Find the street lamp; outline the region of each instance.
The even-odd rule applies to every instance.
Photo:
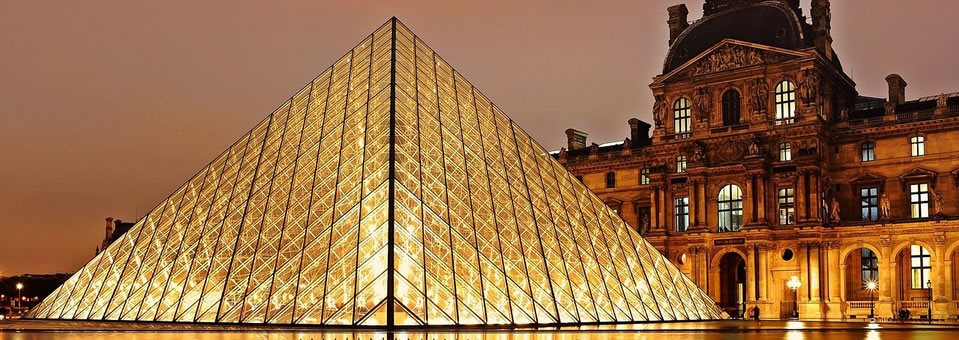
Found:
[[[870,321],[875,321],[874,315],[875,293],[878,287],[878,283],[875,281],[869,281],[871,282],[867,282],[866,288],[870,291]]]
[[[18,282],[16,285],[16,288],[18,292],[18,296],[17,305],[18,308],[22,307],[22,290],[24,287],[24,285],[23,284]]]
[[[798,276],[792,276],[788,282],[787,280],[787,287],[793,290],[795,296],[793,316],[794,318],[798,318],[798,289],[801,285],[801,281],[799,280]]]

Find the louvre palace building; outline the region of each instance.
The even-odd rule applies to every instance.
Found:
[[[706,292],[732,317],[757,310],[763,320],[797,317],[806,320],[868,318],[872,306],[876,317],[888,318],[907,310],[914,319],[945,319],[959,316],[959,283],[956,278],[959,231],[959,93],[906,95],[907,82],[897,74],[885,76],[889,94],[882,98],[861,95],[831,46],[829,0],[813,0],[808,20],[797,1],[706,0],[703,18],[690,22],[685,4],[668,7],[669,47],[661,73],[652,82],[654,126],[635,119],[628,121],[631,133],[624,141],[604,144],[589,143],[585,132],[568,129],[568,146],[551,154]]]

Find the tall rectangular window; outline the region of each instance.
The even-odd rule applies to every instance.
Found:
[[[861,252],[861,282],[864,289],[869,282],[878,282],[878,259],[875,253],[871,250],[867,248],[860,248]]]
[[[685,173],[687,168],[687,157],[682,155],[677,157],[676,162],[676,172],[679,173]]]
[[[860,188],[861,210],[862,221],[873,221],[878,220],[879,216],[878,211],[879,201],[878,188],[874,187]]]
[[[911,152],[911,156],[915,157],[918,156],[923,156],[925,153],[925,149],[924,144],[925,140],[924,136],[915,136],[910,138]]]
[[[678,138],[685,138],[690,136],[691,132],[691,107],[689,102],[685,97],[677,99],[673,106],[674,121],[674,131]]]
[[[683,232],[687,230],[689,226],[689,197],[685,197],[681,198],[675,198],[675,228],[677,232]]]
[[[911,268],[911,285],[912,289],[928,289],[930,288],[927,283],[931,278],[931,257],[928,251],[922,246],[913,244],[910,248]]]
[[[860,147],[861,151],[861,158],[862,162],[869,162],[875,160],[875,142],[863,142]]]
[[[650,173],[650,169],[646,168],[644,168],[640,170],[640,184],[643,185],[648,185],[650,181],[648,176]]]
[[[615,188],[616,186],[616,176],[615,172],[607,172],[605,176],[606,188]]]
[[[910,184],[910,194],[911,216],[913,218],[929,218],[929,189],[927,183],[922,183],[918,184]]]
[[[790,124],[794,122],[796,106],[796,93],[794,84],[789,81],[782,81],[777,86],[775,90],[776,118],[776,125],[781,125]]]
[[[783,188],[778,190],[779,221],[779,225],[790,225],[795,223],[795,205],[794,188]]]

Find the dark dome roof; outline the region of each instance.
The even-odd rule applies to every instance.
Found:
[[[796,50],[813,46],[808,38],[812,35],[810,26],[801,19],[797,10],[780,1],[764,1],[729,9],[707,16],[688,27],[674,42],[667,54],[663,73],[666,73],[682,65],[724,39],[733,39],[776,47]]]

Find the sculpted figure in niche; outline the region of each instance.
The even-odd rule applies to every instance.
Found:
[[[840,220],[840,204],[838,200],[834,197],[833,196],[831,203],[830,212],[831,210],[830,216],[830,220],[833,222],[838,223]]]
[[[752,140],[748,148],[748,155],[751,156],[759,156],[762,154],[761,139],[757,134]]]
[[[887,194],[883,193],[880,198],[880,217],[884,219],[888,219],[890,216],[890,202]]]
[[[838,99],[839,112],[838,117],[839,120],[842,121],[848,120],[849,110],[846,99],[844,96],[839,96]]]
[[[767,112],[768,103],[770,96],[770,92],[768,84],[761,78],[754,80],[754,81],[751,87],[750,107],[754,113],[763,113]]]
[[[690,161],[693,162],[702,162],[705,158],[705,149],[703,145],[699,143],[693,143],[692,148],[693,149],[691,154]]]
[[[712,106],[711,98],[707,89],[703,88],[699,88],[693,100],[693,105],[695,109],[695,115],[696,119],[700,122],[707,122],[709,118],[711,112]]]
[[[947,107],[948,97],[946,94],[940,94],[937,99],[937,107]]]
[[[662,127],[666,118],[667,112],[667,107],[663,95],[656,95],[655,98],[655,102],[653,108],[654,120],[656,127]]]
[[[932,192],[933,194],[933,199],[935,206],[934,205],[935,216],[942,216],[943,214],[943,206],[944,208],[943,196],[941,190],[937,189],[936,189]]]
[[[800,83],[799,94],[804,105],[811,105],[815,103],[818,97],[819,83],[819,77],[817,71],[809,69],[803,72],[803,77]]]

